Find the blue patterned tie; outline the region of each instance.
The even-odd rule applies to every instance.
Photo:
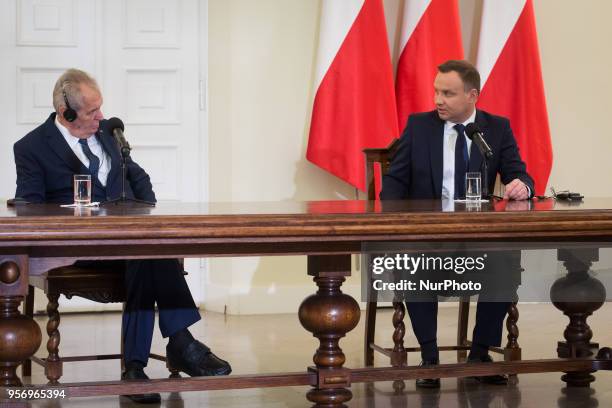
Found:
[[[463,124],[457,124],[453,127],[457,132],[457,137],[455,147],[455,188],[454,199],[465,198],[465,176],[468,168],[469,160],[467,145],[464,134],[465,128]]]
[[[89,171],[93,178],[97,178],[100,164],[100,160],[91,150],[88,145],[87,139],[79,139],[79,143],[84,153],[89,161]]]

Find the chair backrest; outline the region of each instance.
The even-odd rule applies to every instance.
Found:
[[[375,173],[375,165],[376,163],[380,164],[381,174],[381,178],[388,171],[390,164],[394,157],[399,146],[399,139],[395,138],[386,148],[367,148],[363,150],[366,157],[366,178],[367,194],[368,200],[373,201],[377,199],[376,194],[376,185],[382,183],[382,180],[376,180]]]

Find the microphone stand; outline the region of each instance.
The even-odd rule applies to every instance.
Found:
[[[483,174],[483,175],[482,198],[487,200],[491,199],[492,194],[487,190],[489,190],[488,181],[488,161],[489,159],[483,153],[483,161],[481,167]]]
[[[128,146],[121,146],[120,150],[121,154],[121,171],[122,175],[121,186],[121,194],[119,198],[107,201],[100,205],[105,205],[114,204],[116,205],[128,203],[134,203],[143,204],[154,207],[155,203],[149,201],[132,198],[128,198],[126,192],[127,166],[127,160],[130,156],[131,148]]]

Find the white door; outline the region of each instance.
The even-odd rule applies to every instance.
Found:
[[[0,87],[0,111],[2,115],[3,130],[0,139],[1,159],[0,198],[12,198],[15,192],[15,169],[12,150],[13,143],[44,121],[53,109],[51,94],[56,79],[67,67],[79,67],[96,75],[96,49],[91,45],[96,43],[94,24],[83,24],[96,21],[95,0],[2,0],[0,4]]]
[[[103,111],[106,117],[118,116],[125,123],[125,134],[133,148],[132,157],[149,173],[159,201],[200,201],[205,195],[205,159],[203,155],[206,123],[201,85],[206,74],[206,67],[200,63],[200,55],[206,41],[206,0],[1,0],[0,8],[0,78],[3,78],[0,99],[3,127],[0,143],[3,158],[0,162],[0,171],[6,176],[0,179],[0,198],[11,198],[15,191],[15,173],[12,149],[13,143],[45,120],[52,110],[51,95],[55,80],[66,68],[75,67],[91,73],[98,81],[104,97]],[[186,269],[193,271],[187,278],[197,303],[201,300],[201,273],[199,260],[187,260]],[[73,299],[65,303],[64,310],[84,306],[98,310],[106,306]]]

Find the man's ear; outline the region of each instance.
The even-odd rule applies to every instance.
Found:
[[[476,103],[479,97],[479,93],[478,90],[474,89],[471,89],[469,93],[469,98],[471,102]]]

